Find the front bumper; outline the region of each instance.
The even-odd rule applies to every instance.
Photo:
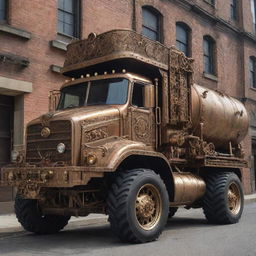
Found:
[[[54,167],[29,167],[8,167],[2,168],[1,173],[1,185],[6,186],[17,187],[20,194],[27,198],[38,198],[41,188],[65,188],[77,186],[81,185],[85,185],[89,182],[91,178],[103,177],[104,173],[102,169],[96,168],[82,167],[76,166]]]

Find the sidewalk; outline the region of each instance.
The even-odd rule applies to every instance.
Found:
[[[26,232],[21,226],[19,222],[17,220],[15,214],[9,214],[7,215],[0,215],[0,236],[4,234],[12,233],[17,232]],[[70,220],[68,226],[71,227],[76,227],[92,225],[99,224],[106,224],[107,222],[107,216],[102,214],[90,214],[89,216],[85,217],[78,217],[80,218],[72,217]]]
[[[20,224],[17,220],[15,214],[2,214],[4,215],[0,215],[0,234],[7,233],[24,231],[24,230],[20,225]],[[98,214],[90,214],[89,216],[76,218],[77,217],[72,217],[69,222],[69,226],[72,227],[76,226],[78,227],[80,226],[84,226],[96,224],[102,224],[107,223],[107,217],[106,215]],[[245,198],[245,204],[256,202],[256,194],[252,194],[250,195],[246,195]]]

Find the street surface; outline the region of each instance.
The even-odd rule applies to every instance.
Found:
[[[0,234],[0,256],[38,256],[42,255],[55,256],[78,256],[82,255],[99,256],[138,256],[180,256],[212,256],[256,256],[256,202],[245,205],[244,212],[242,218],[238,224],[221,226],[207,224],[201,209],[189,210],[179,209],[174,218],[169,221],[163,233],[158,241],[145,244],[137,244],[133,245],[127,244],[123,244],[115,237],[112,234],[109,226],[105,219],[100,219],[88,222],[84,221],[80,221],[74,222],[67,226],[65,230],[55,235],[39,236],[31,234],[27,232],[13,232]]]

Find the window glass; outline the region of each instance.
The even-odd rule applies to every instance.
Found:
[[[98,80],[70,86],[63,88],[61,91],[60,103],[59,104],[58,109],[64,109],[69,108],[80,107],[88,105],[117,105],[126,104],[128,96],[129,80],[122,78],[114,78],[112,79],[108,79]]]
[[[91,84],[89,91],[88,102],[87,100],[87,105],[96,105],[107,104],[105,105],[125,104],[127,100],[128,90],[128,85],[129,83],[127,79],[117,78],[113,79],[106,79],[102,80],[92,81]]]
[[[177,24],[176,27],[176,47],[181,51],[187,56],[189,55],[188,42],[188,30],[185,26],[181,24]]]
[[[215,43],[213,39],[207,36],[205,36],[203,42],[204,60],[204,72],[207,73],[211,74],[215,74],[215,60],[214,51]]]
[[[140,84],[136,83],[135,83],[133,87],[132,104],[133,105],[139,107],[144,107],[144,95],[143,90],[145,85]]]
[[[6,0],[0,0],[0,21],[6,20]]]
[[[237,0],[231,0],[231,17],[233,20],[237,20],[238,16],[237,4]]]
[[[63,88],[61,91],[60,103],[59,104],[58,109],[63,109],[76,107],[83,106],[85,102],[85,99],[87,87],[88,86],[86,82],[85,84],[80,84]]]
[[[142,34],[151,39],[157,41],[158,39],[157,33],[148,29],[143,27],[142,32]]]
[[[249,63],[250,67],[249,67],[250,69],[250,86],[254,88],[256,88],[256,58],[254,57],[250,57],[250,65]]]
[[[160,30],[159,23],[160,23],[159,19],[159,14],[152,10],[146,7],[143,7],[142,10],[142,34],[149,38],[153,40],[160,41]]]
[[[76,37],[78,37],[79,32],[78,34],[79,18],[78,11],[79,5],[78,7],[79,1],[77,0],[58,0],[58,32],[71,36]]]

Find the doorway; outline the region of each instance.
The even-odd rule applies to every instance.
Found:
[[[10,163],[11,157],[11,152],[13,145],[13,128],[14,106],[14,98],[10,96],[0,95],[0,169],[1,171],[1,167],[9,163]],[[11,201],[13,198],[13,190],[10,188],[0,188],[0,202]]]
[[[254,182],[253,187],[252,185],[254,192],[256,189],[256,139],[253,139],[252,142],[252,150],[253,162],[252,166],[253,170],[253,174],[252,176],[254,177],[253,184]]]

